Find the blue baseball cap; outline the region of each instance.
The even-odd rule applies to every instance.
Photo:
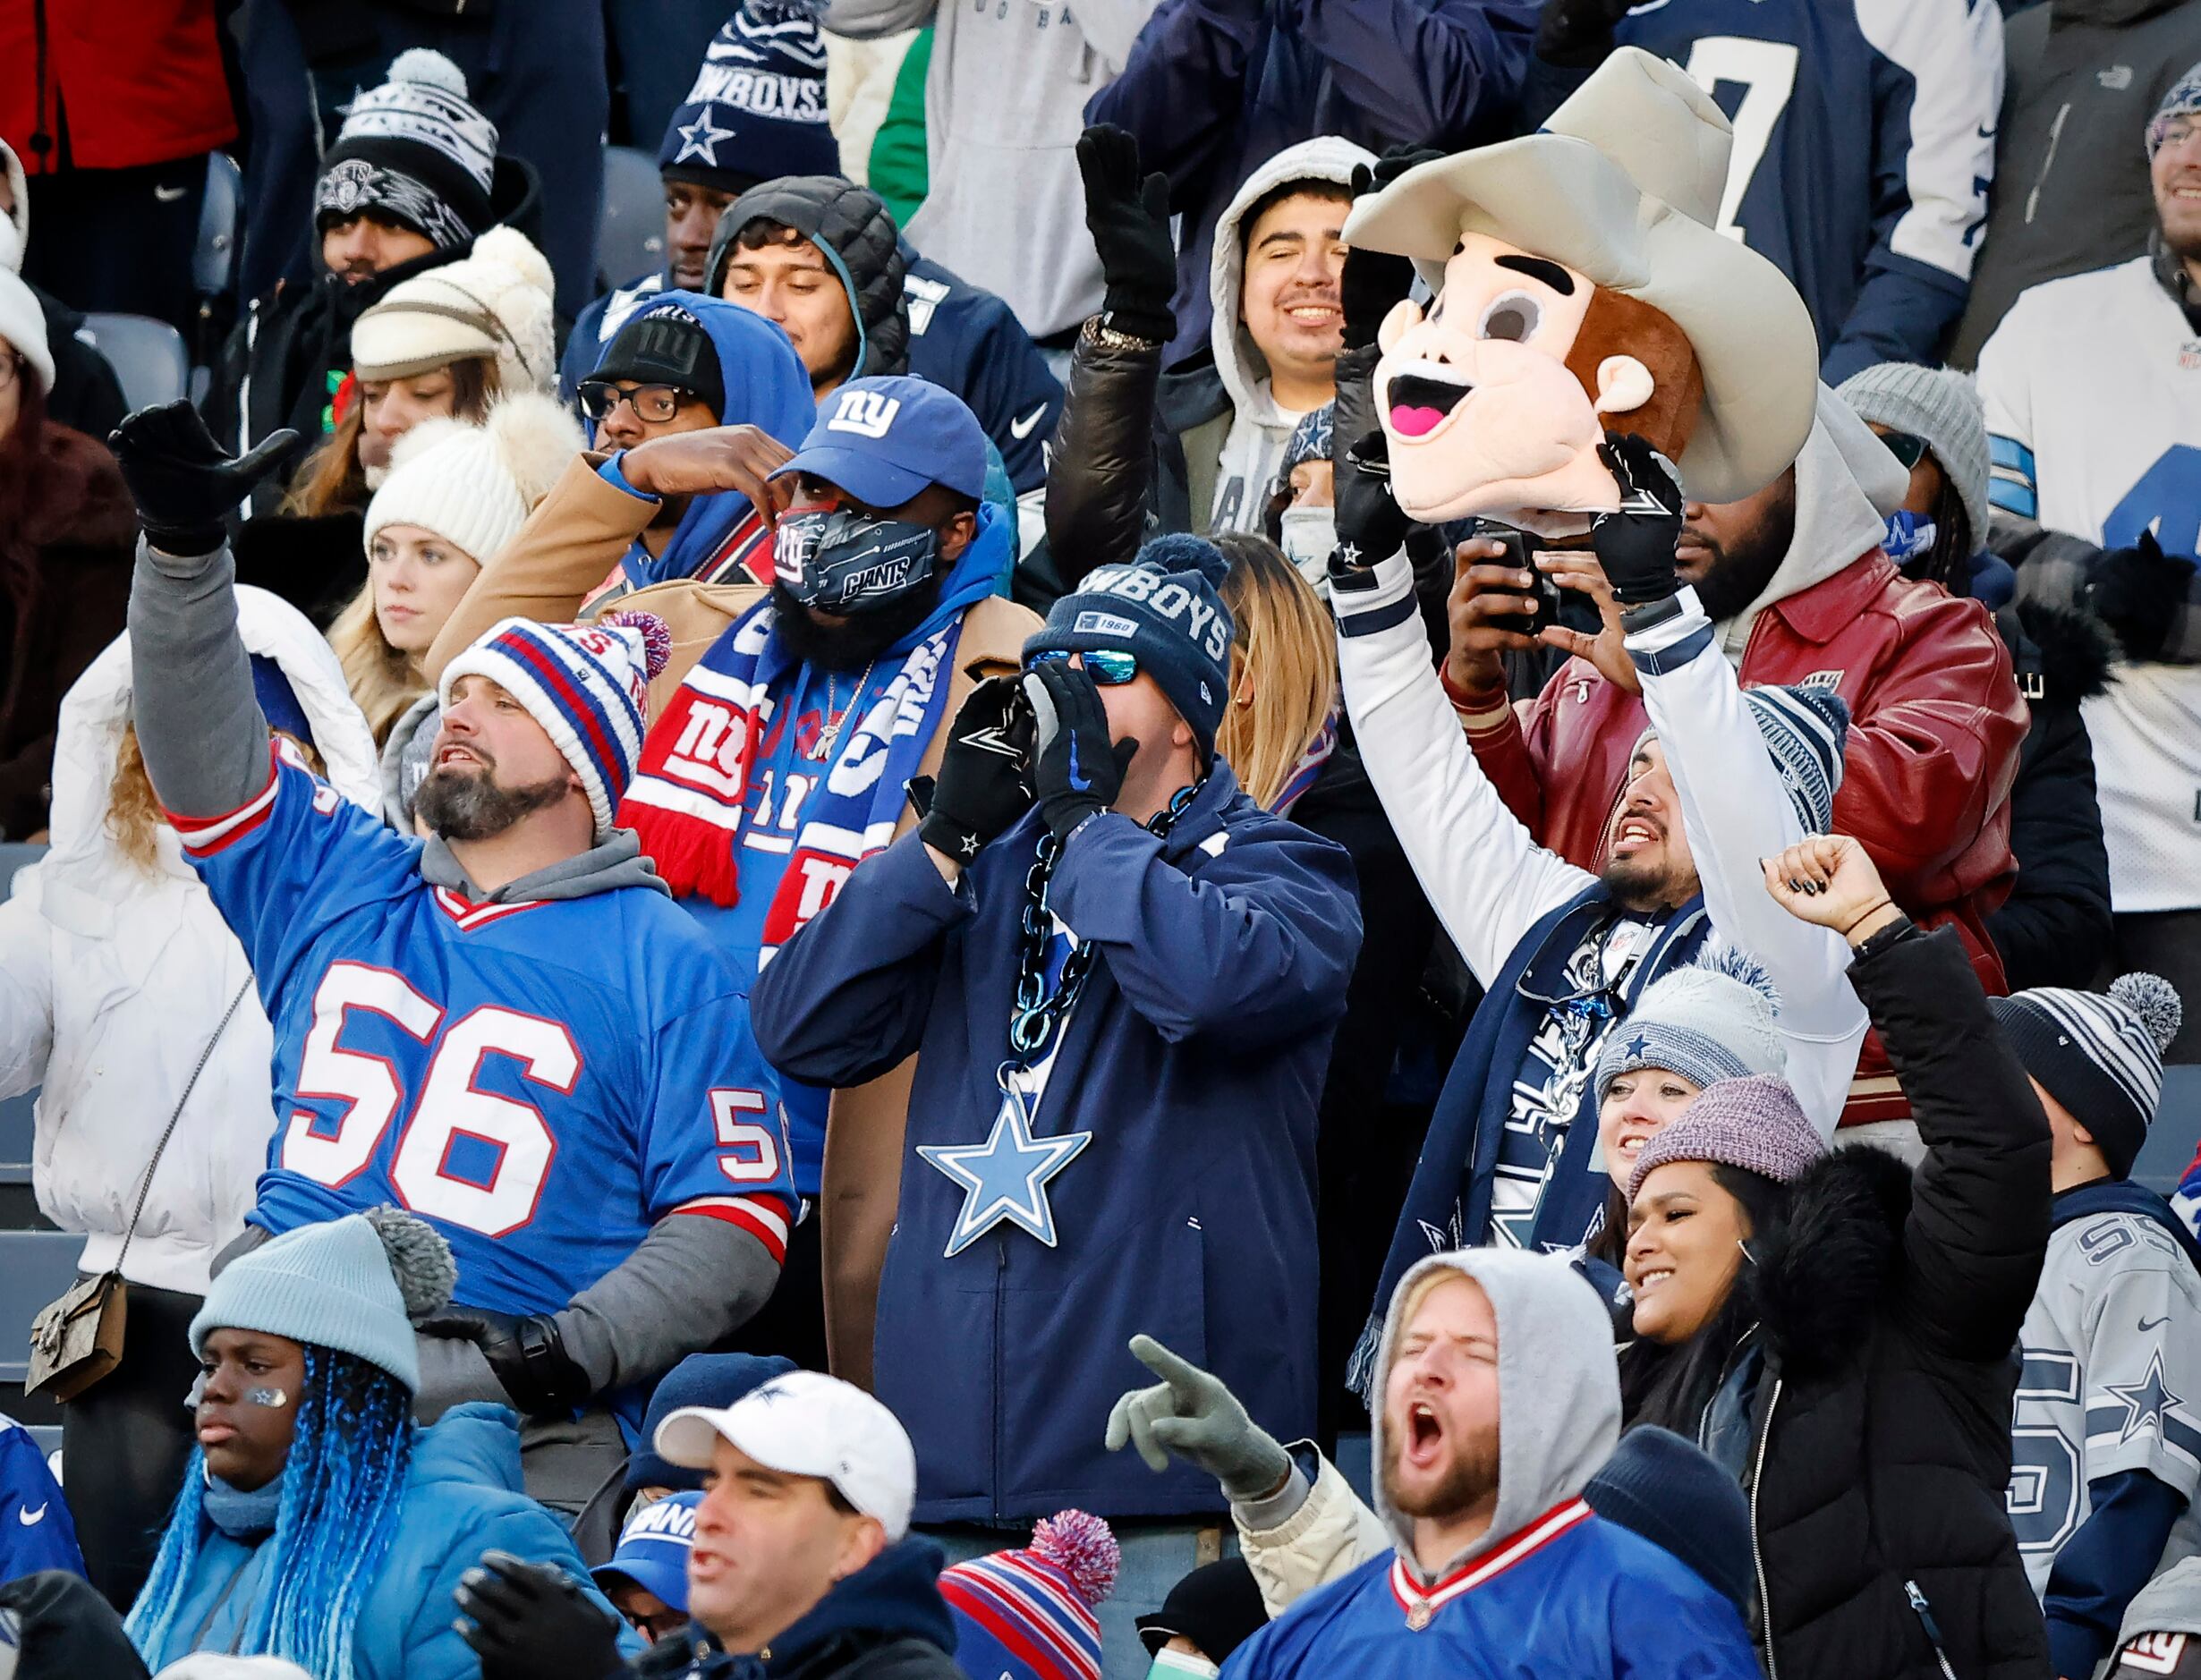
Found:
[[[935,482],[976,500],[983,500],[988,466],[985,436],[974,414],[960,398],[944,387],[912,376],[888,376],[851,380],[826,397],[800,451],[772,475],[775,479],[804,472],[823,479],[876,508],[898,507]]]
[[[695,1510],[704,1497],[702,1492],[677,1492],[634,1512],[626,1521],[612,1559],[591,1571],[592,1581],[608,1594],[622,1579],[637,1584],[671,1608],[684,1613],[688,1603],[687,1564],[694,1542]]]

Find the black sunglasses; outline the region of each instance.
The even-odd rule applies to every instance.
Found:
[[[1915,434],[1897,431],[1880,433],[1880,439],[1907,471],[1914,471],[1931,448],[1927,440]]]

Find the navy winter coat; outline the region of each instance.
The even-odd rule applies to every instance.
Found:
[[[1044,1186],[1056,1246],[1004,1222],[945,1257],[966,1192],[918,1149],[983,1144],[996,1128],[1028,871],[1042,830],[1032,812],[983,851],[951,892],[913,833],[859,866],[832,904],[781,950],[752,992],[752,1023],[764,1055],[786,1074],[838,1087],[873,1078],[918,1050],[897,1223],[887,1256],[877,1316],[875,1390],[907,1427],[917,1450],[919,1522],[1036,1517],[1072,1505],[1111,1517],[1218,1511],[1214,1479],[1179,1464],[1160,1476],[1101,1444],[1115,1396],[1149,1379],[1126,1344],[1144,1331],[1223,1379],[1266,1427],[1287,1439],[1313,1427],[1317,1288],[1314,1201],[1316,1108],[1362,930],[1350,861],[1344,850],[1254,806],[1221,760],[1165,840],[1114,814],[1089,822],[1065,849],[1051,892],[1054,911],[1099,953],[1064,1033],[1032,1129],[1038,1137],[1092,1136]]]

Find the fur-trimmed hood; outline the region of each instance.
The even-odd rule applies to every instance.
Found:
[[[1862,1348],[1903,1263],[1902,1233],[1912,1199],[1911,1171],[1899,1158],[1870,1144],[1838,1147],[1809,1167],[1792,1185],[1789,1217],[1780,1229],[1754,1241],[1756,1266],[1749,1274],[1769,1359],[1785,1374],[1806,1375],[1831,1370]]]
[[[2112,632],[2089,612],[2036,600],[2022,600],[2006,607],[1995,614],[1997,627],[2010,648],[2021,686],[2027,698],[2070,707],[2107,692],[2120,652]],[[2037,676],[2039,693],[2025,679]]]

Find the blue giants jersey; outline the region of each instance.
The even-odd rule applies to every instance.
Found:
[[[717,1218],[751,1233],[779,1260],[794,1210],[787,1150],[769,1073],[754,1048],[743,988],[690,918],[662,892],[633,886],[565,901],[472,904],[419,876],[420,843],[399,836],[280,755],[267,789],[239,810],[216,819],[170,818],[213,898],[245,948],[275,1033],[275,1130],[252,1221],[275,1233],[384,1203],[404,1206],[432,1222],[451,1243],[459,1268],[457,1299],[466,1305],[518,1313],[555,1311],[628,1258],[654,1223],[675,1212]]]

